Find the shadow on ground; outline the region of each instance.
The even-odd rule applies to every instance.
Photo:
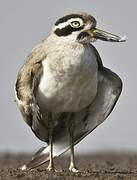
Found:
[[[55,162],[58,172],[54,173],[50,173],[46,171],[47,164],[45,164],[38,168],[34,170],[30,171],[22,171],[18,169],[24,162],[28,162],[31,158],[31,155],[27,155],[23,154],[16,155],[8,154],[0,155],[0,180],[55,180],[137,180],[137,154],[125,153],[99,153],[97,154],[79,155],[76,157],[77,165],[80,169],[80,173],[74,174],[67,171],[68,164],[69,160],[70,159],[66,156],[61,157],[55,160]],[[62,170],[61,172],[62,168],[63,166],[63,172]]]

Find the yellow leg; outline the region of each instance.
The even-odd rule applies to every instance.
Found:
[[[74,147],[74,143],[73,145],[74,141],[73,137],[74,135],[74,119],[69,118],[71,119],[67,120],[70,121],[68,123],[69,135],[70,149],[70,162],[69,171],[77,173],[75,172],[78,172],[77,168],[76,170],[75,162]]]
[[[51,113],[48,117],[49,132],[49,148],[50,146],[49,155],[49,164],[47,170],[51,171],[55,171],[54,167],[53,154],[53,126],[52,115]]]

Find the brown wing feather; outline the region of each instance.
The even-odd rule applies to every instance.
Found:
[[[46,54],[43,45],[44,47],[44,43],[42,43],[35,48],[34,48],[30,54],[28,55],[24,64],[19,71],[18,75],[17,76],[17,80],[15,86],[16,96],[16,100],[20,110],[27,124],[28,124],[32,129],[34,125],[36,128],[36,123],[38,126],[39,122],[38,121],[40,120],[41,116],[35,97],[35,90],[36,84],[39,78],[42,71],[42,61],[46,58]]]

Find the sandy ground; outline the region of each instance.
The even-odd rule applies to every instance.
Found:
[[[99,154],[83,155],[79,155],[76,157],[77,163],[77,165],[81,172],[77,173],[78,174],[69,173],[67,170],[69,159],[69,158],[65,156],[59,158],[55,160],[55,162],[58,172],[54,173],[50,173],[46,171],[47,164],[44,165],[34,170],[30,171],[22,171],[17,168],[25,162],[27,162],[31,159],[31,155],[16,155],[8,154],[0,155],[0,180],[54,180],[137,180],[137,154],[131,154],[123,153],[119,154],[113,153],[97,153]],[[61,171],[61,167],[63,167],[63,171]]]

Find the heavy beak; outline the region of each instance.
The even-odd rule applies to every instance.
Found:
[[[98,39],[105,41],[114,42],[125,42],[126,41],[126,37],[124,36],[122,37],[109,33],[99,29],[96,28],[92,29],[94,28],[90,29],[87,31],[91,37],[97,40]]]

